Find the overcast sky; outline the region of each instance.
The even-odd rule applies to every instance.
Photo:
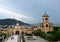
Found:
[[[50,22],[52,22],[58,24],[60,23],[60,0],[0,0],[0,19],[10,18],[14,18],[15,16],[15,19],[28,23],[32,23],[30,24],[35,23],[40,23],[42,20],[42,16],[45,12],[45,9],[47,13],[50,17],[49,16]]]

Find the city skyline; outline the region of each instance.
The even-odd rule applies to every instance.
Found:
[[[60,18],[59,20],[60,16],[60,0],[17,0],[19,1],[15,0],[0,0],[0,19],[9,18],[14,18],[14,14],[16,19],[24,22],[33,24],[36,23],[40,23],[42,20],[42,16],[45,12],[46,9],[46,12],[49,16],[50,22],[58,24],[60,24]]]

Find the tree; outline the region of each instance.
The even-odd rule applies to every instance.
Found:
[[[1,33],[0,31],[0,37],[4,36],[3,35],[2,31]]]

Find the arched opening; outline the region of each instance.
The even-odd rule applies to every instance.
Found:
[[[19,34],[19,31],[16,31],[15,34]]]
[[[48,20],[48,18],[45,18],[45,20]]]
[[[46,27],[48,27],[48,24],[46,24]]]

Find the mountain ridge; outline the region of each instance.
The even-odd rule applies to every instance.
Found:
[[[23,25],[32,26],[30,24],[26,23],[23,22],[15,19],[0,19],[0,25],[16,25],[14,24],[19,23],[19,25]]]

